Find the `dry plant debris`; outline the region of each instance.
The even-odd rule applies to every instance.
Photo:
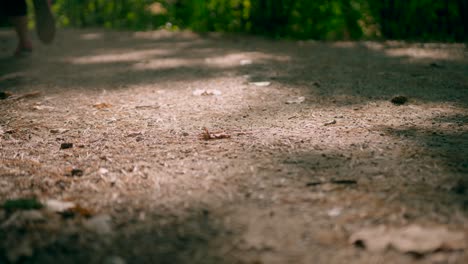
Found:
[[[200,134],[201,139],[206,140],[222,139],[226,139],[231,138],[231,135],[228,134],[224,132],[210,132],[206,127],[202,129],[204,130],[203,131],[201,135]]]
[[[55,134],[61,134],[65,133],[69,131],[69,129],[60,128],[58,129],[52,129],[51,128],[50,133]]]
[[[329,126],[337,123],[337,121],[335,120],[334,120],[324,123],[324,126]]]
[[[314,186],[326,184],[330,184],[345,185],[353,185],[357,184],[357,181],[355,180],[342,179],[344,180],[339,180],[321,181],[315,181],[306,183],[306,186]]]
[[[218,96],[222,94],[222,92],[218,90],[211,89],[205,90],[207,89],[195,89],[192,94],[196,96]]]
[[[103,103],[98,103],[93,105],[94,108],[101,109],[105,109],[110,108],[114,105],[108,103],[102,102]]]
[[[18,95],[12,94],[7,92],[8,97],[2,99],[17,100],[24,99],[33,98],[37,97],[41,95],[41,92],[39,91],[33,91],[35,92],[30,92],[22,94],[16,94]]]
[[[286,101],[286,104],[300,104],[304,102],[305,101],[305,97],[301,96],[302,97],[299,97],[292,99]]]
[[[75,205],[72,207],[67,209],[60,212],[63,217],[66,218],[72,218],[81,216],[82,217],[89,218],[93,216],[94,214],[95,213],[91,210],[87,208],[85,208],[79,205]]]

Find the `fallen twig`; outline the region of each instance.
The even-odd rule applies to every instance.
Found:
[[[25,93],[25,94],[16,95],[12,95],[8,98],[11,100],[18,100],[23,99],[36,97],[40,95],[42,93],[38,91],[34,91],[34,92]]]

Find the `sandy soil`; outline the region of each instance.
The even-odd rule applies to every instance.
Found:
[[[443,251],[427,254],[407,254],[394,249],[372,252],[349,243],[350,235],[362,229],[383,225],[397,228],[414,224],[430,228],[438,225],[468,236],[468,51],[464,44],[429,44],[394,42],[312,42],[274,41],[245,36],[197,35],[190,33],[149,32],[139,33],[96,30],[63,30],[53,45],[48,47],[37,45],[34,54],[28,58],[10,59],[15,43],[14,34],[0,30],[0,91],[10,91],[14,96],[0,101],[0,201],[29,197],[73,202],[84,209],[73,217],[41,211],[42,221],[23,220],[11,223],[10,212],[0,210],[0,262],[39,263],[416,263],[467,263],[468,250]],[[88,226],[90,216],[110,216],[106,233]],[[231,138],[203,140],[204,127],[213,134],[225,134]],[[389,101],[396,95],[404,95],[409,101],[401,106]],[[73,143],[73,148],[61,149],[61,143]],[[270,82],[265,86],[257,86],[252,82]],[[37,95],[17,97],[31,92],[41,92]]]

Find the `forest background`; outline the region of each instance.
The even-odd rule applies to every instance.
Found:
[[[113,29],[140,30],[151,30],[163,28],[174,30],[189,29],[198,32],[232,32],[264,35],[275,38],[333,40],[386,39],[401,39],[423,41],[442,41],[449,42],[468,40],[468,0],[163,0],[159,1],[147,0],[54,0],[54,10],[60,26],[80,28],[87,27],[103,27]]]

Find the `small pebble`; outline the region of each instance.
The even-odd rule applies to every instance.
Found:
[[[66,149],[73,148],[73,143],[62,143],[60,147],[60,149]]]
[[[391,102],[396,105],[401,105],[405,104],[408,100],[408,98],[404,96],[397,96],[393,98],[392,97]]]
[[[337,123],[336,120],[335,120],[328,122],[323,125],[326,126],[332,125]]]
[[[83,176],[84,173],[83,170],[79,169],[72,169],[71,172],[71,176],[76,176],[78,177]]]

